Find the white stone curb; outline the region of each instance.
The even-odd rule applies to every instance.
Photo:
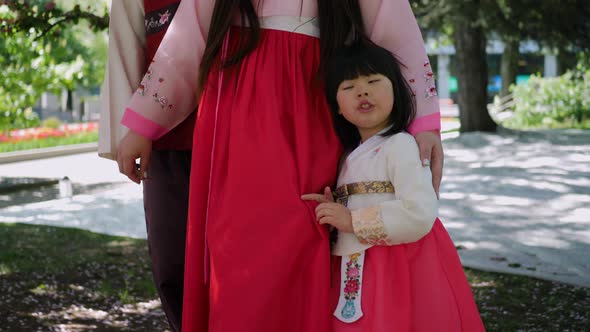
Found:
[[[0,164],[4,164],[9,163],[48,158],[97,151],[98,149],[98,143],[94,142],[93,143],[75,144],[55,147],[36,149],[3,153],[0,153]]]

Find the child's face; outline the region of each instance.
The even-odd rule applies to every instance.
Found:
[[[377,133],[389,125],[388,120],[393,107],[394,99],[392,82],[386,76],[379,74],[374,74],[367,76],[360,76],[351,80],[344,81],[339,85],[337,93],[337,100],[339,107],[339,112],[345,119],[353,124],[358,128],[362,141],[364,141]]]

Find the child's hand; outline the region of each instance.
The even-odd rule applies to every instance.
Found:
[[[306,194],[301,196],[301,199],[304,200],[311,201],[315,201],[319,203],[332,202],[334,202],[334,200],[330,187],[326,186],[324,190],[324,194]]]
[[[334,202],[334,199],[331,191],[329,187],[324,188],[324,194],[307,194],[300,197],[304,200],[311,200],[320,203],[315,210],[317,219],[320,224],[328,224],[343,232],[353,233],[352,220],[351,214],[349,209],[343,205]]]
[[[321,224],[328,224],[336,228],[340,231],[350,233],[355,233],[352,224],[352,218],[351,213],[349,209],[343,205],[338,203],[328,202],[330,203],[322,203],[317,206],[315,211],[317,220]]]

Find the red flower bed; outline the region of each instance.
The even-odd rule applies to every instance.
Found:
[[[89,122],[87,123],[82,123],[66,124],[62,125],[57,129],[42,127],[14,130],[5,135],[0,132],[0,142],[4,143],[17,142],[41,139],[52,137],[65,137],[79,133],[92,132],[98,129],[98,122]]]

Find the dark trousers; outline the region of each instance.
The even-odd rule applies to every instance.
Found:
[[[163,309],[171,327],[175,331],[180,331],[182,314],[185,244],[188,205],[189,183],[191,156],[191,151],[153,151],[151,157],[148,173],[148,179],[143,182],[144,206],[148,238],[148,245],[152,263],[153,276]]]

